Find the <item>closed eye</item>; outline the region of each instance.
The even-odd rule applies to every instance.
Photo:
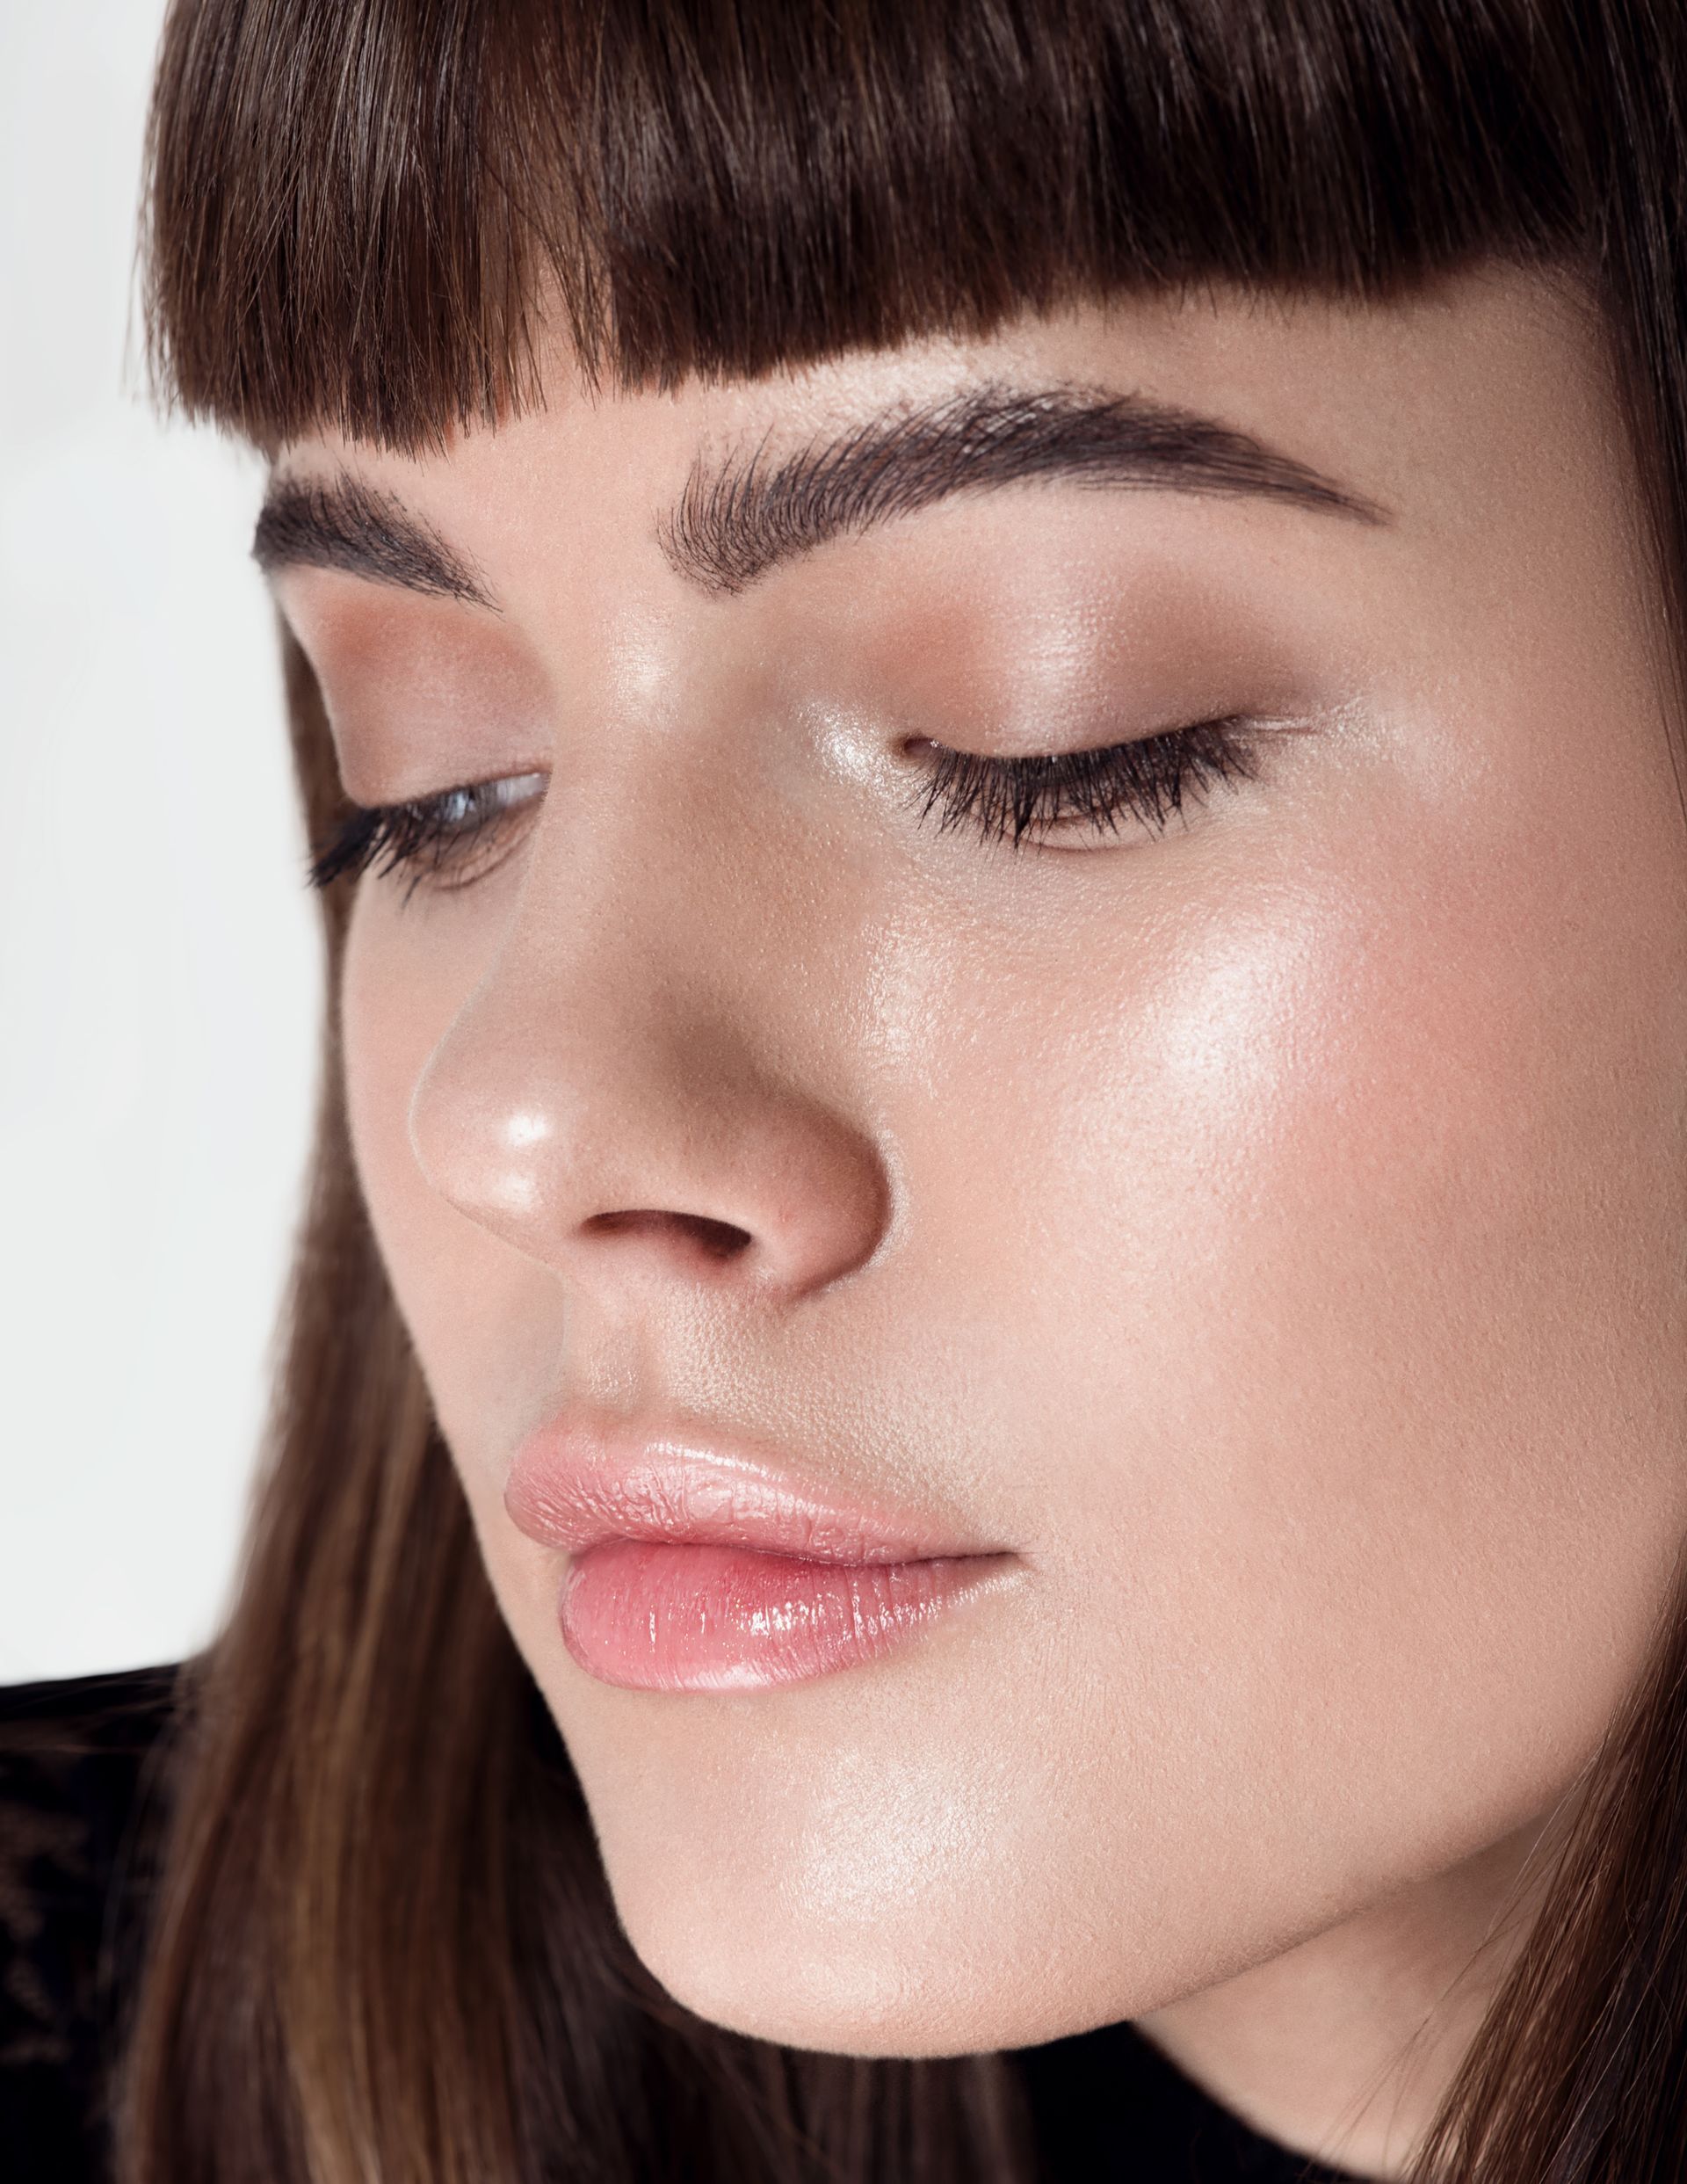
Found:
[[[919,737],[906,746],[911,755],[931,758],[919,816],[938,811],[939,832],[972,824],[987,844],[1005,841],[1017,848],[1025,838],[1072,827],[1097,835],[1116,834],[1126,819],[1158,832],[1193,799],[1204,798],[1214,787],[1256,776],[1258,722],[1235,716],[1206,720],[1129,742],[1057,754],[998,758],[957,751]]]
[[[543,773],[529,773],[455,786],[431,796],[380,806],[353,805],[327,841],[314,849],[308,874],[308,885],[320,889],[368,871],[409,873],[406,899],[419,883],[446,889],[465,887],[501,862],[518,824],[525,824],[541,802],[547,780]]]

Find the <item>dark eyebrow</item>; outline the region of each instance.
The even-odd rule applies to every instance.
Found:
[[[1032,392],[993,384],[899,414],[876,417],[835,438],[772,457],[766,439],[747,457],[694,464],[680,499],[658,528],[662,550],[675,570],[713,594],[737,593],[778,564],[841,535],[851,535],[961,493],[1050,478],[1092,488],[1155,489],[1207,495],[1263,497],[1377,525],[1388,519],[1379,506],[1251,436],[1203,416],[1133,395],[1074,386]]]
[[[344,571],[374,582],[498,611],[489,591],[466,562],[432,528],[392,497],[373,490],[354,478],[344,475],[329,482],[282,477],[272,483],[257,521],[252,554],[267,575],[286,566],[309,566]]]

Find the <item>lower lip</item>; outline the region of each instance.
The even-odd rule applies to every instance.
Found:
[[[884,1654],[974,1593],[1009,1559],[1001,1556],[972,1556],[862,1564],[826,1563],[725,1546],[612,1539],[583,1550],[574,1558],[561,1599],[563,1642],[578,1665],[605,1683],[641,1690],[720,1692],[764,1688],[826,1675]]]

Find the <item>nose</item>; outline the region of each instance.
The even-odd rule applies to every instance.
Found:
[[[794,1300],[829,1288],[867,1262],[887,1231],[892,1201],[887,1165],[868,1128],[848,1114],[839,1092],[846,1076],[831,1035],[849,1012],[802,968],[800,947],[774,913],[756,918],[762,945],[648,888],[592,900],[576,866],[565,894],[548,907],[538,888],[426,1062],[413,1090],[409,1119],[411,1149],[426,1183],[457,1209],[531,1259],[590,1285],[715,1285]]]

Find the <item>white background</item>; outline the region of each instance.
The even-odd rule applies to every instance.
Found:
[[[319,968],[286,763],[270,613],[247,550],[261,476],[257,461],[201,432],[160,426],[146,408],[129,307],[140,151],[149,71],[163,0],[0,0],[0,1683],[171,1659],[210,1635],[228,1587],[264,1400],[271,1339],[302,1173],[315,1070]]]

